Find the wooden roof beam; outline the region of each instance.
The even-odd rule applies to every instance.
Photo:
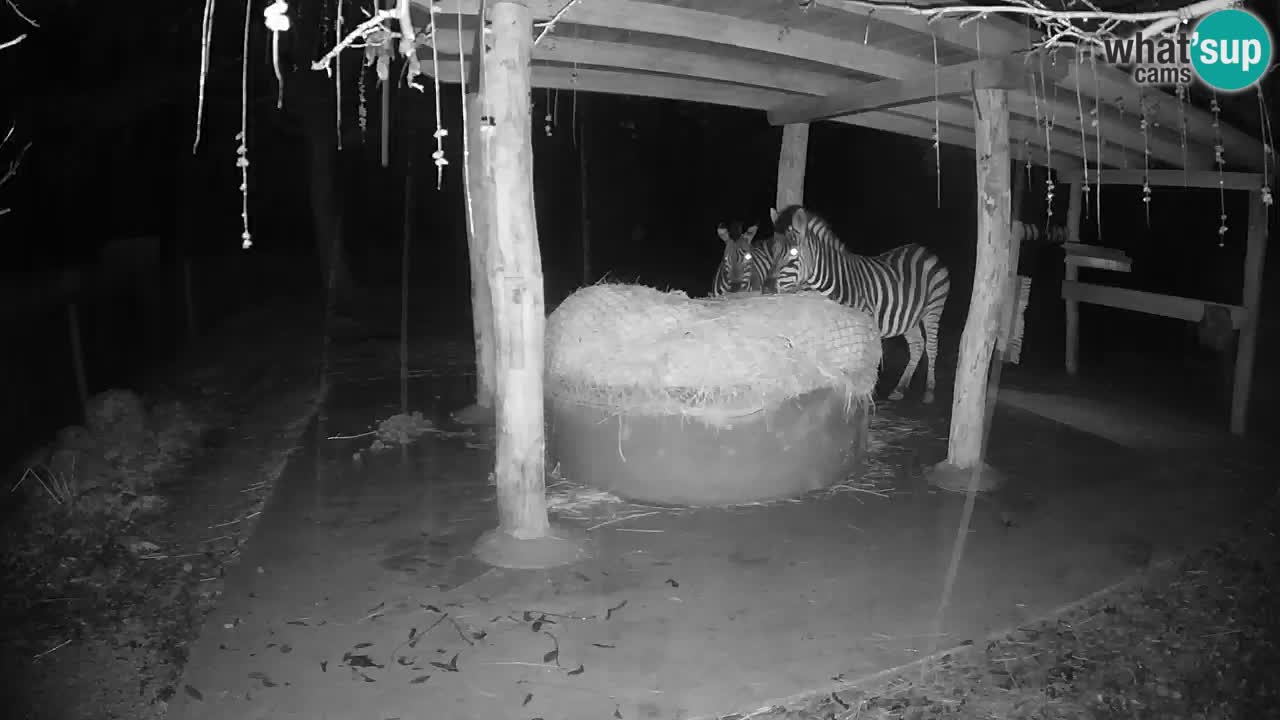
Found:
[[[766,110],[793,96],[783,92],[693,79],[595,69],[540,65],[532,66],[533,87],[670,99],[760,110]],[[873,128],[931,140],[934,127],[933,109],[919,106],[898,112],[877,111],[833,120],[840,123]],[[1035,163],[1065,170],[1080,166],[1083,161],[1069,152],[1055,149],[1050,158],[1043,150],[1043,133],[1032,132],[1035,126],[1030,120],[1011,123],[1011,130],[1018,139],[1018,156],[1025,159],[1028,144]],[[973,149],[972,110],[966,105],[949,105],[939,109],[942,116],[939,121],[941,142]],[[455,60],[440,60],[440,81],[458,83],[460,63]],[[430,75],[434,67],[427,62],[422,69]],[[1116,155],[1104,155],[1105,159],[1116,159]],[[1119,151],[1112,146],[1111,153]]]
[[[568,39],[566,25],[579,24],[669,36],[705,44],[709,49],[720,44],[825,64],[836,70],[846,70],[900,80],[909,77],[924,77],[935,72],[933,63],[881,49],[796,29],[780,32],[777,25],[728,17],[720,14],[632,0],[592,0],[575,4],[560,20],[561,26],[539,45]],[[1155,129],[1148,130],[1151,155],[1171,165],[1182,165],[1182,152],[1175,135],[1160,139]],[[1073,118],[1077,130],[1083,121],[1077,117],[1077,102],[1049,97],[1040,99],[1042,110],[1057,117],[1059,122],[1069,124],[1068,118]],[[698,76],[742,61],[703,52],[691,54],[702,57],[690,70]],[[447,13],[475,14],[479,0],[438,0],[437,6]],[[535,4],[546,3],[546,16],[535,11],[535,17],[551,17],[563,4],[562,0],[529,0]],[[1103,125],[1124,132],[1119,116],[1104,106]],[[850,80],[840,79],[840,85],[805,90],[810,94],[823,95],[849,88]],[[1141,135],[1125,131],[1125,144],[1134,148],[1141,147]],[[876,22],[889,15],[896,25],[903,14],[886,12],[875,15]],[[649,50],[655,61],[661,60],[668,50]],[[595,64],[616,66],[607,55]],[[983,25],[982,46],[988,48],[988,33]],[[750,63],[749,67],[760,68],[763,63]],[[741,80],[742,84],[759,84],[748,80]],[[1189,159],[1204,159],[1189,154]]]
[[[961,27],[958,19],[939,18],[931,22],[924,16],[884,10],[873,15],[873,19],[927,35],[931,34],[953,45],[987,56],[997,56],[1029,51],[1033,43],[1044,39],[1043,33],[1007,17],[991,15]],[[1177,129],[1181,125],[1177,99],[1165,92],[1136,85],[1131,77],[1118,68],[1101,63],[1095,65],[1071,62],[1065,77],[1056,85],[1072,93],[1078,92],[1091,98],[1096,97],[1106,104],[1123,105],[1131,116],[1139,113],[1144,97],[1149,105],[1149,120],[1160,127]],[[1220,123],[1225,153],[1230,164],[1257,171],[1262,165],[1262,143],[1226,123]],[[1211,113],[1184,102],[1182,115],[1185,119],[1189,136],[1200,146],[1213,146],[1216,136]],[[857,15],[870,15],[870,8],[852,6],[838,0],[814,0],[819,5]]]
[[[969,97],[978,89],[997,89],[1016,90],[1028,87],[1028,79],[1037,69],[1027,66],[1025,58],[1008,56],[1001,59],[986,59],[938,68],[898,80],[894,79],[862,84],[857,87],[823,97],[796,99],[768,111],[769,121],[775,125],[816,121],[962,96]],[[1066,69],[1060,65],[1050,65],[1045,68],[1045,80],[1055,82],[1065,75]]]
[[[1229,190],[1259,191],[1267,182],[1263,173],[1242,172],[1186,171],[1180,170],[1104,169],[1091,171],[1089,178],[1090,184],[1100,183],[1104,185],[1141,185],[1147,183],[1154,187],[1181,187],[1207,189],[1223,188]],[[1081,182],[1083,178],[1082,168],[1072,168],[1059,172],[1059,181],[1066,183]]]
[[[684,50],[657,49],[646,46],[581,39],[561,34],[552,34],[534,48],[534,59],[642,71],[754,86],[787,92],[791,96],[801,93],[817,96],[849,91],[854,82],[836,74],[796,68],[784,62],[768,63]],[[1083,123],[1074,103],[1060,102],[1056,105],[1011,92],[1010,107],[1017,113],[1033,118],[1038,109],[1041,117],[1053,116],[1055,129],[1050,138],[1055,148],[1073,148],[1079,156],[1081,124],[1085,124],[1084,134],[1089,153],[1096,154],[1098,126]],[[1122,124],[1118,116],[1108,116],[1105,105],[1103,119],[1099,124],[1103,129],[1104,140],[1132,148],[1142,147],[1143,137],[1136,127],[1136,121]],[[1181,167],[1183,155],[1179,142],[1165,133],[1150,132],[1147,138],[1153,160]],[[1189,144],[1186,156],[1190,167],[1206,169],[1213,167],[1211,149]],[[439,52],[446,55],[458,55],[456,32],[444,32],[437,39]],[[932,104],[930,100],[907,112],[932,117]],[[926,74],[917,77],[926,82],[932,96],[933,65],[929,65]],[[470,48],[475,32],[466,28],[463,32],[463,45]],[[430,60],[429,48],[422,51],[424,64]],[[1025,128],[1017,127],[1014,132],[1023,132]]]

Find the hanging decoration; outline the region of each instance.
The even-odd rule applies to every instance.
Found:
[[[548,87],[545,92],[545,97],[546,103],[544,119],[544,129],[546,137],[551,137],[553,133],[552,128],[553,117],[552,114],[552,90]]]
[[[1095,174],[1094,213],[1097,229],[1097,241],[1101,243],[1102,235],[1101,206],[1102,190],[1101,172],[1103,141],[1102,114],[1100,99],[1101,95],[1097,70],[1096,53],[1091,52],[1089,54],[1094,83],[1094,106],[1091,111],[1091,126],[1095,134],[1096,142],[1095,161],[1099,166],[1099,171]]]
[[[1089,206],[1090,191],[1089,180],[1088,146],[1085,127],[1085,118],[1083,110],[1082,95],[1080,88],[1081,83],[1077,80],[1076,87],[1077,115],[1080,128],[1081,149],[1083,172],[1082,180],[1083,202],[1083,210],[1087,213]],[[1081,76],[1082,58],[1078,47],[1075,52],[1076,74],[1077,79]],[[1095,159],[1101,164],[1100,156]]]
[[[473,237],[475,232],[470,173],[470,138],[468,113],[466,63],[463,51],[464,45],[461,18],[456,23],[457,40],[460,61],[459,65],[460,91],[462,98],[461,106],[463,159],[462,165],[464,194],[469,237]],[[479,43],[479,50],[480,54],[479,63],[483,66],[484,43]],[[480,13],[483,14],[483,3],[480,8]]]
[[[1264,183],[1260,191],[1261,199],[1265,206],[1270,207],[1273,203],[1272,190],[1269,184],[1271,176],[1270,161],[1274,151],[1274,139],[1272,135],[1270,117],[1264,98],[1261,84],[1257,84],[1256,89],[1256,95],[1259,107],[1260,129],[1263,139],[1263,175]]]
[[[280,64],[280,34],[289,30],[288,3],[284,0],[275,0],[263,10],[265,25],[272,34],[272,63],[277,83],[277,109],[281,109],[283,105],[284,79]]]
[[[1218,248],[1225,246],[1225,236],[1228,230],[1227,223],[1228,218],[1225,206],[1225,193],[1223,171],[1225,163],[1224,154],[1224,148],[1220,124],[1220,116],[1221,108],[1215,91],[1212,96],[1211,103],[1211,111],[1214,117],[1211,124],[1215,131],[1215,143],[1214,147],[1215,159],[1219,177],[1220,217],[1220,224],[1218,230]]]
[[[1185,114],[1185,107],[1188,92],[1186,86],[1182,84],[1178,84],[1175,91],[1178,102],[1180,134],[1180,147],[1182,160],[1184,180],[1184,187],[1188,186],[1187,175],[1188,155],[1187,132],[1187,124]]]
[[[1145,209],[1146,225],[1150,228],[1150,207],[1152,190],[1149,181],[1149,123],[1147,113],[1147,104],[1145,93],[1140,92],[1140,126],[1143,137],[1143,143],[1144,171],[1142,191],[1143,195],[1142,201]]]
[[[1050,223],[1053,216],[1053,203],[1055,190],[1054,175],[1049,171],[1046,175],[1046,227]],[[1044,118],[1046,157],[1046,167],[1052,167],[1052,146],[1051,135],[1054,124],[1053,116],[1046,112]],[[1047,103],[1047,88],[1043,65],[1044,59],[1042,54],[1040,59],[1041,65],[1040,79],[1041,83],[1041,91]],[[1056,53],[1052,59],[1056,65]],[[1037,101],[1037,113],[1039,105]],[[1054,111],[1056,115],[1056,105]]]
[[[436,29],[436,17],[442,10],[435,0],[431,0],[429,16],[430,26],[427,35],[431,39],[435,116],[436,129],[433,134],[438,148],[431,154],[437,171],[437,190],[441,190],[444,168],[448,163],[444,152],[443,139],[448,135],[448,131],[444,126],[442,120],[441,98],[439,73],[438,43],[434,41]],[[412,38],[406,43],[402,37],[401,46],[402,53],[407,51],[410,58],[409,63],[410,76],[414,75],[417,67],[416,50]],[[400,4],[406,8],[405,13],[407,17],[408,0],[400,0]]]
[[[248,76],[249,35],[252,13],[252,0],[245,0],[245,8],[242,53],[242,67],[241,128],[236,137],[238,144],[236,151],[237,157],[236,165],[240,169],[241,177],[240,191],[242,195],[242,209],[241,213],[242,223],[242,249],[247,250],[252,247],[252,239],[249,226],[248,201],[248,170],[249,166],[247,124],[248,94],[247,90]]]
[[[367,64],[363,63],[359,67],[358,74],[358,102],[357,113],[361,139],[363,145],[367,139],[367,126],[368,104],[366,89],[366,70]]]
[[[939,107],[940,101],[938,48],[936,34],[931,33],[933,48],[935,97],[934,98],[934,127],[932,133],[932,145],[935,157],[936,193],[937,208],[941,209],[941,180],[940,157],[940,111]]]

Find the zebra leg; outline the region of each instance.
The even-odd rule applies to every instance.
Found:
[[[891,400],[901,400],[914,375],[921,357],[925,342],[918,324],[903,335],[908,347],[908,361],[894,391],[889,396]]]
[[[927,404],[933,403],[935,387],[935,371],[937,360],[938,340],[937,336],[941,313],[941,308],[936,312],[932,310],[927,311],[921,321],[924,337],[924,349],[927,365],[927,381],[926,390],[923,397],[923,402]]]

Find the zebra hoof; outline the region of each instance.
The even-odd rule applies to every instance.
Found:
[[[904,395],[901,391],[896,390],[891,392],[889,396],[889,400],[894,401],[899,401],[903,399]]]
[[[923,404],[932,404],[934,401],[934,393],[931,391],[926,391],[923,396]]]

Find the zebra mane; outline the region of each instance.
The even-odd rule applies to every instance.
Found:
[[[846,254],[854,254],[848,247],[825,218],[810,209],[799,206],[793,206],[779,214],[777,225],[777,232],[784,233],[790,226],[797,210],[802,210],[807,220],[806,226],[811,230],[805,234],[819,245],[839,250]]]

